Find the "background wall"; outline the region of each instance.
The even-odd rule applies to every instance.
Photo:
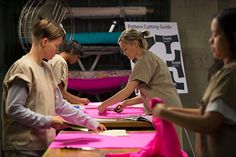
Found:
[[[21,8],[26,2],[26,0],[0,0],[0,86],[1,84],[0,91],[0,100],[2,96],[2,81],[7,70],[11,64],[21,56],[24,54],[19,44],[17,34],[17,28],[18,20]],[[0,138],[2,133],[1,125],[0,126]],[[0,152],[0,156],[2,156],[1,151]],[[1,114],[1,109],[0,112]],[[1,142],[0,145],[1,147]]]
[[[195,103],[200,100],[206,87],[208,82],[207,78],[209,66],[213,63],[213,59],[212,55],[208,41],[211,35],[210,30],[210,26],[211,20],[215,13],[225,8],[232,7],[236,7],[236,1],[232,0],[171,0],[170,7],[170,21],[177,22],[179,30],[180,37],[186,74],[189,92],[188,94],[184,94],[180,95],[184,107],[196,107]],[[189,146],[187,142],[186,137],[184,137],[184,148],[189,152],[189,156],[192,156]],[[190,138],[193,145],[194,145],[194,133],[189,132]]]

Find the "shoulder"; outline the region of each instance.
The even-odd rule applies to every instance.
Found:
[[[164,63],[162,59],[152,52],[150,51],[146,51],[143,58],[150,61],[161,63],[163,62]]]
[[[164,61],[159,57],[152,52],[150,51],[145,51],[144,55],[139,59],[138,59],[137,63],[141,64],[145,63],[146,64],[154,66],[152,67],[157,67],[162,66],[162,67],[166,65]]]
[[[227,71],[230,73],[236,73],[236,63],[232,63],[227,65],[223,68],[226,72]]]
[[[67,64],[65,60],[61,55],[57,54],[52,58],[52,59],[47,62],[53,66],[56,65],[58,66],[58,64],[67,65]]]
[[[23,57],[19,59],[14,63],[12,65],[9,69],[6,75],[5,74],[4,82],[8,82],[8,83],[17,78],[23,80],[27,82],[31,82],[30,81],[32,78],[33,73],[34,69],[34,64],[26,57],[28,56],[23,56]]]
[[[216,86],[216,87],[225,88],[229,88],[235,86],[236,86],[236,64],[228,64],[230,65],[226,65],[220,70],[215,74],[212,77],[210,81],[210,84]]]
[[[28,58],[26,55],[24,56],[19,59],[14,63],[13,64],[10,68],[9,70],[14,71],[20,71],[18,72],[22,71],[26,71],[32,69],[34,65],[30,59],[28,59]]]
[[[235,78],[236,76],[236,63],[230,63],[232,64],[225,65],[221,70],[217,72],[215,77],[222,78],[226,78],[224,77],[231,78]]]

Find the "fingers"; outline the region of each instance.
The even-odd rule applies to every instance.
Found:
[[[97,108],[99,112],[98,114],[101,115],[105,115],[106,111],[106,108],[101,105],[100,104]]]
[[[51,127],[53,127],[53,128],[58,130],[64,128],[65,128],[64,121],[64,119],[59,116],[52,116],[51,123]]]
[[[63,124],[64,123],[64,119],[62,117],[55,115],[57,116],[52,116],[51,124],[52,123]]]
[[[80,98],[80,102],[85,105],[88,105],[90,102],[90,100],[86,98]]]
[[[84,105],[88,105],[90,101],[90,100],[86,98],[85,97],[83,101]]]
[[[102,132],[108,129],[102,124],[99,124],[95,132],[97,133]]]
[[[108,114],[106,110],[102,112],[97,113],[102,116],[106,116]]]

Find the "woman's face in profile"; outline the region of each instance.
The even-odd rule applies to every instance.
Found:
[[[63,38],[61,37],[58,38],[53,40],[48,40],[45,42],[44,49],[44,58],[48,60],[52,59],[54,57],[58,50],[59,46],[63,40]]]
[[[80,58],[78,54],[67,54],[69,55],[68,60],[69,65],[70,64],[74,64],[77,63],[79,58]]]
[[[212,34],[209,40],[210,45],[212,53],[213,53],[214,58],[221,60],[225,60],[229,59],[231,53],[230,48],[230,46],[228,40],[227,40],[224,32],[219,26],[218,22],[216,18],[215,17],[212,21],[211,26],[211,32]]]
[[[125,43],[122,39],[119,43],[120,47],[123,52],[124,56],[125,55],[131,60],[135,59],[137,55],[136,46],[134,43]]]

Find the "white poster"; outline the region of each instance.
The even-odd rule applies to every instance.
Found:
[[[139,31],[145,30],[145,29],[150,31],[150,35],[146,38],[149,44],[149,50],[158,56],[163,60],[165,61],[171,73],[173,81],[174,82],[177,89],[178,93],[188,93],[187,85],[184,68],[182,54],[180,43],[179,33],[178,32],[177,23],[173,22],[125,22],[125,26],[127,30],[127,28],[131,28],[135,29]]]

